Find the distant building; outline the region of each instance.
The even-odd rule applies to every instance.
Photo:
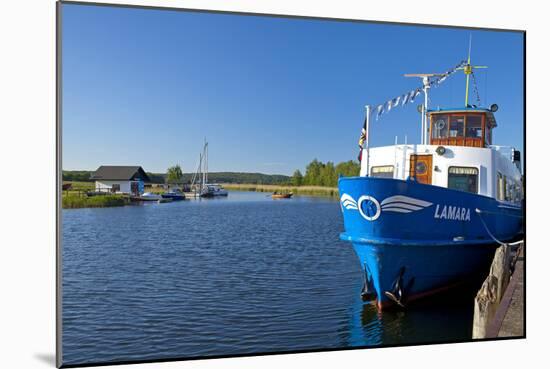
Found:
[[[100,166],[90,178],[95,181],[95,191],[105,192],[135,194],[143,192],[145,182],[149,182],[150,179],[141,166]]]

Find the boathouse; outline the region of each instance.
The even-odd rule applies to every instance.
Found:
[[[143,192],[145,182],[150,182],[150,179],[141,166],[100,166],[90,178],[95,181],[95,190],[99,192],[123,193],[130,194],[138,194]]]

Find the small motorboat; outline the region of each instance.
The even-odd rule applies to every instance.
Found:
[[[172,190],[174,191],[169,191],[161,195],[163,199],[169,199],[173,201],[178,201],[185,200],[185,194],[184,194],[178,190]]]
[[[228,191],[218,184],[206,184],[201,192],[200,196],[203,197],[213,197],[228,196]]]
[[[157,201],[161,199],[162,199],[162,197],[161,195],[149,192],[146,192],[136,198],[140,201]]]
[[[279,193],[275,192],[271,195],[272,199],[287,199],[291,198],[293,194],[292,192],[288,193]]]

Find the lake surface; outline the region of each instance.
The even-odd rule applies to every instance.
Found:
[[[163,204],[152,203],[114,208],[63,210],[63,364],[74,364],[273,352],[461,340],[470,340],[474,300],[466,296],[399,311],[378,313],[375,307],[361,301],[362,274],[351,244],[338,240],[344,226],[338,201],[311,197],[298,197],[288,200],[272,200],[266,193],[230,192],[228,198],[196,200]]]

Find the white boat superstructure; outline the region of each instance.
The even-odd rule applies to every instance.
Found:
[[[522,176],[519,167],[518,151],[512,148],[491,146],[485,148],[456,146],[403,144],[380,147],[370,148],[368,154],[364,151],[364,157],[370,155],[367,166],[367,160],[362,161],[360,176],[366,176],[390,178],[406,180],[411,179],[427,184],[470,192],[494,198],[500,201],[516,203],[520,202],[523,196],[522,183]]]
[[[469,192],[493,198],[503,202],[520,204],[523,198],[523,181],[521,171],[521,156],[519,151],[511,147],[497,146],[492,144],[493,130],[497,125],[494,113],[499,109],[495,103],[488,110],[469,103],[469,82],[474,70],[488,68],[484,66],[475,66],[470,63],[470,50],[467,59],[446,73],[406,74],[405,77],[422,77],[423,87],[404,95],[376,108],[377,116],[402,102],[409,102],[422,92],[424,93],[424,103],[418,107],[422,117],[420,144],[409,144],[380,147],[371,147],[366,139],[369,135],[369,122],[374,108],[367,105],[365,121],[359,145],[362,146],[360,176],[382,177],[405,180],[411,179],[421,183]],[[429,90],[438,85],[457,70],[463,70],[466,76],[465,107],[457,108],[428,110]],[[475,90],[477,88],[473,78]]]

